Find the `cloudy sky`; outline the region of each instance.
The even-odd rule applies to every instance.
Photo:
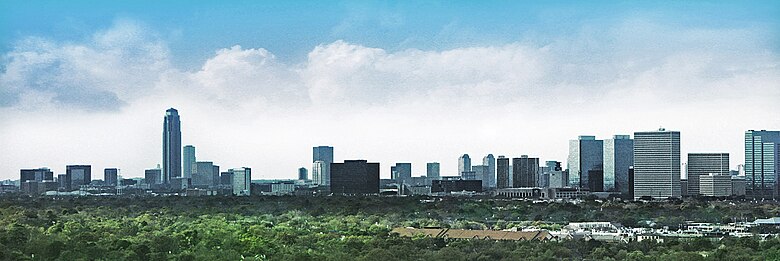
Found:
[[[92,164],[94,176],[102,178],[102,168],[119,167],[124,177],[138,177],[161,161],[161,139],[164,110],[173,106],[182,114],[182,143],[196,146],[198,160],[212,161],[224,169],[243,166],[253,167],[253,179],[295,177],[298,166],[311,167],[311,146],[334,145],[336,161],[358,158],[381,162],[383,177],[387,177],[394,162],[412,162],[414,176],[424,175],[425,162],[440,161],[443,175],[456,175],[457,157],[467,152],[476,162],[489,153],[514,157],[525,155],[566,162],[568,140],[584,134],[600,137],[664,128],[681,131],[683,152],[730,152],[732,168],[744,162],[744,130],[780,128],[780,1],[535,1],[406,1],[400,2],[338,1],[202,1],[195,5],[188,1],[0,1],[0,179],[18,179],[19,169],[45,166],[64,174],[66,164]]]

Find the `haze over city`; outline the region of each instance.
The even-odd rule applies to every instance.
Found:
[[[422,3],[352,2],[317,4],[299,2],[187,5],[166,4],[149,11],[148,2],[116,3],[77,2],[73,4],[34,2],[21,6],[7,1],[0,2],[0,161],[0,179],[17,179],[21,168],[48,167],[60,174],[67,164],[91,164],[97,169],[119,167],[125,177],[143,177],[143,170],[161,164],[162,118],[166,109],[176,107],[181,115],[182,145],[196,145],[198,157],[226,166],[250,166],[255,179],[295,178],[298,167],[311,167],[311,147],[321,145],[334,146],[335,161],[358,158],[381,163],[381,177],[388,178],[391,164],[411,161],[415,177],[425,173],[425,162],[440,161],[442,175],[457,175],[457,159],[465,152],[477,159],[489,153],[511,157],[523,155],[566,162],[569,141],[583,134],[602,138],[664,128],[681,132],[681,152],[730,152],[732,169],[744,162],[744,132],[749,129],[780,130],[780,69],[778,65],[778,3],[773,1],[690,3],[668,2],[651,6],[641,3],[606,4],[518,3],[502,5]]]

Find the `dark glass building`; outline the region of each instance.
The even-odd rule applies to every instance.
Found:
[[[68,190],[78,190],[81,185],[87,185],[91,183],[91,165],[66,165],[66,175],[69,181]]]
[[[164,119],[163,138],[163,156],[162,177],[161,184],[169,184],[171,178],[181,177],[182,173],[182,151],[181,140],[180,119],[177,109],[171,108],[165,111],[167,112]]]
[[[539,172],[539,158],[530,158],[526,155],[522,155],[521,158],[512,158],[513,170],[513,187],[519,188],[522,187],[537,187],[537,180]]]
[[[105,168],[104,171],[104,181],[107,186],[116,186],[118,181],[118,174],[119,170],[116,168]]]
[[[747,196],[758,198],[778,198],[778,192],[780,189],[780,183],[777,182],[780,177],[780,131],[770,131],[762,130],[760,131],[750,130],[745,132],[745,164],[746,188]]]
[[[447,180],[432,180],[431,193],[445,193],[465,191],[476,192],[483,192],[482,180],[472,180],[452,179]]]
[[[592,191],[602,191],[602,189],[590,188],[589,186],[593,184],[603,184],[603,181],[599,182],[591,182],[588,175],[590,170],[603,170],[603,140],[595,140],[595,136],[579,136],[577,140],[570,140],[568,164],[569,174],[569,186],[575,187],[588,188]]]
[[[331,163],[330,167],[331,177],[331,181],[330,188],[332,193],[337,194],[379,194],[379,181],[380,163],[369,163],[365,160],[345,160],[344,163]]]
[[[496,161],[496,165],[497,167],[496,171],[497,177],[497,188],[508,188],[512,187],[510,180],[510,159],[503,156],[499,156]]]

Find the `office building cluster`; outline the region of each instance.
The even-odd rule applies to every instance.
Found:
[[[570,198],[590,195],[638,199],[643,198],[661,199],[694,196],[728,197],[745,195],[756,198],[776,199],[780,190],[780,131],[745,131],[745,162],[736,170],[731,170],[729,152],[688,153],[687,162],[683,163],[680,150],[681,139],[680,132],[661,129],[654,131],[636,132],[632,135],[618,135],[602,140],[592,136],[583,135],[569,141],[568,156],[566,163],[554,160],[543,161],[539,158],[526,155],[516,157],[488,154],[480,160],[463,153],[457,160],[457,173],[442,175],[439,162],[426,162],[425,175],[413,176],[412,163],[398,162],[390,166],[390,179],[380,179],[380,164],[363,160],[334,161],[334,148],[330,146],[313,146],[311,166],[299,168],[295,180],[259,180],[253,183],[251,169],[247,167],[232,168],[224,171],[212,161],[197,159],[195,145],[182,145],[181,120],[177,109],[167,109],[163,120],[162,161],[156,168],[145,169],[142,178],[124,179],[117,168],[104,168],[103,179],[92,180],[92,165],[67,165],[64,174],[56,174],[48,168],[21,169],[18,183],[3,182],[0,193],[17,190],[30,195],[55,194],[134,194],[139,193],[207,195],[295,194],[299,195],[332,194],[354,195],[361,194],[379,194],[398,195],[485,194],[510,197]]]

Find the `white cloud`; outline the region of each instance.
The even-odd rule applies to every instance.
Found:
[[[298,166],[308,167],[309,147],[325,143],[337,146],[337,159],[360,157],[383,162],[383,170],[394,161],[412,161],[417,175],[426,161],[441,161],[445,174],[450,174],[458,155],[469,152],[474,159],[488,153],[516,156],[522,154],[565,160],[567,140],[581,134],[609,135],[651,129],[661,125],[684,132],[684,151],[725,150],[733,153],[732,164],[741,163],[741,136],[744,128],[780,128],[772,118],[780,107],[780,70],[777,55],[760,34],[747,30],[680,30],[632,21],[612,29],[589,31],[541,46],[521,42],[503,45],[466,47],[439,51],[411,49],[393,52],[338,40],[314,47],[305,62],[287,65],[265,49],[236,46],[220,49],[197,70],[184,72],[171,64],[166,45],[137,23],[121,20],[83,43],[63,43],[37,38],[27,38],[5,56],[5,69],[0,76],[0,118],[4,119],[0,147],[19,148],[20,153],[1,153],[0,178],[14,178],[18,168],[46,165],[56,168],[67,163],[90,163],[110,167],[121,163],[128,176],[139,176],[143,169],[159,162],[159,127],[165,107],[179,107],[183,119],[184,143],[196,144],[201,159],[213,160],[225,167],[247,166],[261,168],[256,173],[263,178],[291,177]],[[68,107],[97,111],[108,110],[124,104],[126,108],[112,113],[85,113]],[[58,131],[39,128],[42,119]],[[40,150],[53,160],[39,162]],[[116,154],[117,146],[130,153]],[[52,103],[48,110],[35,109]]]

